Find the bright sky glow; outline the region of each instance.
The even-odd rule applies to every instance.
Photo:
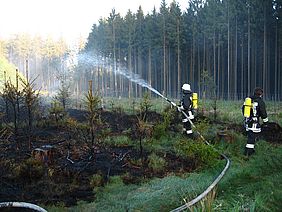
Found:
[[[158,10],[161,4],[161,0],[79,0],[1,0],[0,25],[0,38],[7,38],[13,34],[22,33],[27,33],[31,35],[51,36],[55,38],[63,37],[65,39],[69,42],[75,42],[80,37],[87,38],[93,24],[97,22],[101,17],[108,17],[112,9],[115,8],[116,12],[124,16],[129,9],[135,13],[140,4],[145,14],[151,12],[154,7]],[[183,11],[187,8],[188,0],[178,0],[179,5]],[[173,1],[171,0],[165,0],[168,5]]]

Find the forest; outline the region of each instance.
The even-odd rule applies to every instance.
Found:
[[[87,91],[87,83],[90,79],[94,81],[94,89],[100,92],[102,96],[142,97],[144,89],[118,74],[121,70],[133,75],[138,75],[163,94],[174,98],[179,97],[182,83],[190,83],[194,91],[198,92],[201,97],[227,99],[241,99],[251,94],[254,88],[258,86],[264,88],[265,98],[272,100],[281,100],[281,91],[282,87],[281,78],[282,27],[281,20],[281,0],[268,0],[264,1],[256,0],[206,0],[191,0],[186,11],[182,11],[176,0],[169,5],[163,0],[159,8],[153,8],[150,13],[144,14],[141,5],[136,13],[129,10],[124,17],[113,8],[108,17],[101,18],[97,24],[93,24],[86,43],[81,38],[74,50],[69,48],[63,39],[56,41],[49,37],[45,39],[38,36],[18,35],[9,40],[1,40],[1,54],[6,55],[10,62],[14,63],[19,68],[20,72],[25,73],[25,61],[28,60],[30,76],[34,78],[38,77],[37,83],[39,88],[53,92],[66,77],[71,88],[78,96],[82,93]],[[75,54],[78,50],[79,54]]]
[[[239,99],[251,94],[254,87],[259,86],[263,88],[267,99],[281,99],[281,54],[282,48],[281,1],[273,0],[262,1],[236,0],[195,0],[189,1],[189,6],[186,11],[182,12],[177,2],[173,2],[169,5],[163,0],[158,11],[155,7],[150,14],[144,14],[140,6],[136,14],[130,11],[123,17],[113,9],[108,18],[99,19],[99,24],[93,26],[85,47],[82,52],[86,54],[95,53],[106,60],[96,65],[96,69],[102,68],[109,63],[113,71],[108,73],[108,77],[104,75],[104,93],[106,87],[110,87],[110,91],[115,93],[115,95],[142,96],[141,88],[115,75],[115,71],[122,67],[132,73],[141,75],[145,79],[155,88],[164,94],[174,97],[179,97],[182,83],[190,83],[195,91],[208,97],[215,96],[226,99]],[[84,71],[86,78],[91,77],[91,67],[87,71],[82,68],[79,73]],[[99,77],[97,70],[95,75]]]
[[[281,20],[282,0],[190,0],[187,9],[183,12],[176,0],[169,4],[162,0],[159,8],[152,8],[151,12],[144,14],[141,5],[136,13],[129,10],[124,17],[113,8],[109,13],[109,17],[103,17],[93,25],[86,41],[79,37],[75,46],[69,46],[63,38],[56,39],[26,34],[18,34],[8,39],[0,39],[0,209],[22,206],[28,208],[37,206],[37,211],[181,211],[281,211],[282,192],[282,110],[281,106],[282,92],[281,73],[282,57],[282,29]],[[263,125],[256,141],[254,155],[243,154],[249,137],[243,124],[244,116],[241,110],[244,98],[251,94],[256,86],[263,87],[269,122]],[[182,83],[189,83],[198,98],[191,98],[193,121],[174,101],[180,98]],[[189,136],[183,124],[185,118],[192,125],[193,137]]]

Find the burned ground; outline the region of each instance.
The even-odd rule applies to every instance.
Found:
[[[166,160],[167,165],[164,170],[157,172],[153,172],[148,165],[148,160],[149,152],[144,151],[141,157],[140,151],[132,146],[128,145],[120,147],[105,145],[101,140],[95,144],[95,148],[91,148],[89,144],[78,139],[76,135],[78,132],[63,126],[42,125],[44,126],[37,127],[32,136],[33,145],[30,150],[28,143],[28,137],[22,132],[17,143],[10,139],[1,139],[0,144],[0,202],[7,201],[22,201],[31,202],[39,204],[55,204],[62,203],[68,206],[76,204],[78,200],[91,201],[95,198],[95,188],[91,182],[93,176],[99,174],[102,178],[101,185],[107,182],[111,176],[120,175],[125,183],[138,183],[147,178],[158,177],[162,177],[172,172],[176,174],[180,174],[184,172],[190,172],[197,168],[193,162],[187,159],[178,157],[172,153],[157,153]],[[110,129],[110,136],[127,135],[135,137],[131,135],[136,128],[140,115],[130,115],[120,112],[101,111],[100,116],[105,127]],[[280,126],[271,122],[268,126],[269,131],[263,131],[262,135],[268,142],[282,143],[282,130]],[[79,122],[86,122],[86,111],[75,110],[69,110],[69,117]],[[163,120],[162,116],[155,112],[150,112],[146,116],[148,122],[154,126]],[[226,129],[231,129],[243,133],[242,126],[238,125],[234,126],[226,124]],[[177,117],[174,116],[173,123],[178,122]],[[177,130],[172,125],[169,130]],[[141,159],[144,163],[139,163]]]
[[[45,204],[57,204],[61,202],[68,206],[76,204],[77,201],[82,200],[89,201],[94,199],[95,195],[94,188],[90,184],[91,177],[97,173],[103,177],[102,183],[106,183],[110,176],[119,175],[124,175],[123,179],[125,183],[138,183],[145,178],[157,176],[165,176],[166,172],[173,171],[189,171],[193,169],[189,163],[172,155],[166,156],[166,160],[169,165],[167,169],[154,175],[148,167],[147,161],[148,153],[144,151],[142,156],[143,162],[141,166],[138,162],[140,158],[140,152],[131,146],[119,147],[115,147],[107,146],[98,142],[92,150],[86,142],[77,140],[77,135],[78,131],[72,131],[68,128],[64,126],[58,126],[45,123],[34,130],[32,137],[33,145],[30,150],[28,143],[28,138],[23,131],[19,133],[17,143],[11,139],[2,139],[0,143],[0,202],[7,201],[20,201],[33,202]],[[136,128],[140,115],[127,115],[124,113],[115,113],[107,111],[100,111],[100,117],[106,129],[109,128],[110,136],[116,136],[121,135],[129,129]],[[69,110],[69,117],[80,123],[86,122],[87,112],[79,110]],[[160,114],[153,112],[149,112],[146,116],[147,122],[158,123],[162,118]]]

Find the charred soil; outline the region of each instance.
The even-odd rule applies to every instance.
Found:
[[[102,142],[103,137],[99,137],[94,145],[90,145],[82,132],[62,125],[56,126],[47,123],[36,127],[33,132],[32,138],[32,147],[29,146],[28,138],[23,131],[19,134],[16,142],[14,139],[0,139],[0,202],[9,201],[21,201],[30,202],[38,204],[55,204],[62,203],[67,206],[75,205],[79,200],[92,201],[95,199],[95,187],[102,186],[108,181],[111,176],[118,175],[122,177],[124,183],[139,183],[146,179],[154,177],[163,177],[172,172],[176,174],[193,171],[196,168],[194,162],[184,158],[180,158],[172,153],[158,153],[165,161],[167,165],[165,169],[156,172],[149,167],[148,160],[149,152],[144,151],[140,153],[139,149],[129,145],[120,146],[106,145]],[[129,115],[119,112],[100,111],[100,117],[103,123],[103,127],[97,129],[103,131],[108,130],[108,136],[114,136],[125,135],[137,139],[135,132],[138,122],[138,116],[134,115]],[[282,140],[282,132],[281,127],[271,123],[268,127],[276,131],[262,134],[270,141],[278,142]],[[68,110],[69,117],[79,123],[86,121],[86,112],[79,110]],[[162,116],[155,112],[151,112],[146,115],[146,119],[152,126],[162,121]],[[174,130],[173,126],[170,130]],[[80,138],[77,134],[81,134]]]

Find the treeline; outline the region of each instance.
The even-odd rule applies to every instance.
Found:
[[[145,15],[140,6],[136,14],[129,10],[127,14],[123,17],[113,9],[107,18],[101,18],[98,24],[94,24],[86,45],[81,55],[95,55],[100,58],[91,66],[84,66],[85,58],[80,58],[75,79],[77,90],[86,90],[88,79],[94,79],[96,88],[105,95],[128,96],[140,97],[145,89],[118,75],[119,70],[125,68],[132,74],[138,74],[155,88],[164,94],[173,97],[179,97],[182,83],[190,83],[193,89],[201,95],[209,96],[214,92],[218,98],[233,99],[242,98],[251,93],[254,87],[262,86],[268,99],[282,99],[281,71],[282,57],[282,24],[281,20],[282,0],[190,0],[187,10],[182,12],[176,0],[169,5],[163,0],[158,11],[155,7],[151,12]]]
[[[21,74],[22,73],[25,77],[27,74],[30,79],[36,79],[35,84],[35,89],[47,90],[53,92],[57,90],[60,84],[70,74],[66,62],[72,53],[69,47],[64,39],[62,38],[56,40],[51,37],[44,38],[40,36],[32,36],[28,34],[18,34],[13,37],[7,40],[0,40],[0,57],[7,58],[9,62],[15,65]],[[1,73],[8,70],[1,69]],[[81,39],[80,45],[83,46],[83,43]]]

